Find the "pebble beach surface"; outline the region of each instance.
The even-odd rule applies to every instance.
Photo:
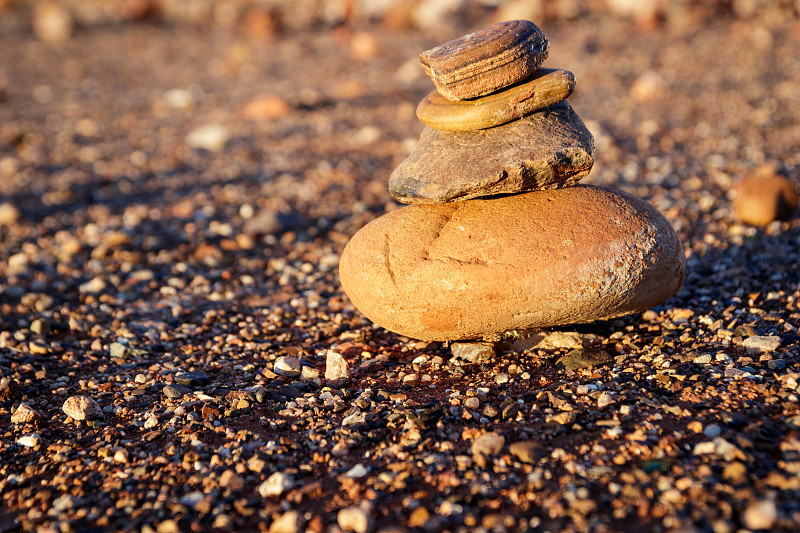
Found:
[[[754,227],[735,218],[736,182],[768,165],[796,186],[800,178],[800,27],[796,18],[693,18],[690,13],[647,28],[600,16],[541,24],[552,46],[547,64],[568,67],[578,81],[569,101],[596,139],[595,166],[582,184],[616,187],[651,202],[675,227],[686,254],[686,280],[677,295],[655,309],[605,322],[548,330],[494,344],[421,342],[387,332],[356,311],[340,288],[337,265],[346,241],[368,222],[399,207],[388,194],[387,177],[414,148],[422,130],[414,106],[431,91],[418,53],[481,26],[399,31],[376,26],[294,31],[262,41],[228,29],[140,23],[80,30],[54,47],[25,34],[0,38],[0,531],[373,531],[797,531],[800,527],[800,217]]]

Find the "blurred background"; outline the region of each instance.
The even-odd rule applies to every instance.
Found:
[[[524,18],[543,23],[555,20],[568,21],[585,17],[608,16],[629,18],[642,27],[654,26],[665,23],[684,23],[688,20],[699,22],[716,17],[731,17],[744,20],[778,20],[799,16],[800,0],[477,0],[0,0],[0,33],[21,35],[33,31],[41,40],[54,42],[66,39],[74,32],[102,25],[148,20],[184,24],[215,25],[238,29],[256,38],[270,38],[299,29],[376,25],[393,29],[423,28],[427,29],[467,24],[479,25],[501,20]]]

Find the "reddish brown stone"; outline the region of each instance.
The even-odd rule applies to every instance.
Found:
[[[426,73],[432,79],[438,90],[448,100],[455,101],[482,96],[511,85],[530,76],[548,56],[549,44],[543,32],[532,22],[524,20],[515,20],[496,24],[445,43],[421,54],[420,60]]]
[[[760,170],[754,174],[743,177],[737,185],[736,192],[737,193],[734,205],[737,218],[745,223],[758,226],[763,226],[777,220],[785,220],[790,218],[793,212],[798,206],[798,195],[796,187],[791,181],[768,168]]]

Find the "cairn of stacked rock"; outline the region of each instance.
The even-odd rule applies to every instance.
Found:
[[[594,139],[566,100],[575,87],[575,77],[567,70],[539,68],[548,55],[549,43],[540,29],[528,20],[498,23],[420,54],[421,64],[437,88],[418,105],[417,116],[426,126],[415,149],[390,177],[389,190],[398,201],[412,205],[385,215],[364,226],[348,243],[339,262],[342,286],[354,305],[371,320],[394,332],[422,340],[498,339],[508,332],[609,319],[643,311],[660,304],[677,292],[685,276],[683,248],[671,224],[648,203],[623,191],[576,184],[592,170]]]

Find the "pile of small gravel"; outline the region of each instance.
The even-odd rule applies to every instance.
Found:
[[[797,218],[758,229],[736,222],[730,202],[738,177],[767,162],[797,182],[800,114],[798,35],[794,23],[720,21],[708,26],[678,25],[642,33],[608,20],[545,28],[558,55],[549,61],[570,65],[580,83],[570,101],[596,136],[598,161],[587,183],[614,185],[649,200],[673,222],[687,253],[687,280],[678,295],[657,309],[623,319],[536,334],[491,346],[454,347],[398,337],[370,324],[349,304],[338,283],[337,259],[349,236],[384,211],[395,209],[384,182],[420,134],[412,104],[429,91],[415,53],[456,35],[368,30],[372,55],[347,32],[301,32],[264,45],[229,31],[130,26],[81,33],[55,49],[29,38],[0,38],[6,83],[0,105],[0,528],[4,531],[514,531],[792,531],[800,528],[800,308],[800,223]]]

